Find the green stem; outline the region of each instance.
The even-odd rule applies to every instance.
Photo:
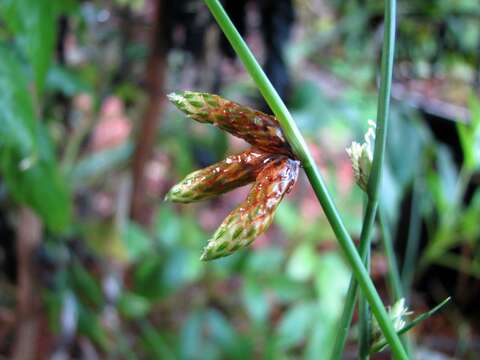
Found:
[[[371,341],[371,328],[370,313],[368,303],[365,297],[360,295],[359,300],[358,306],[359,312],[359,350],[358,348],[359,359],[365,360],[369,358],[370,345]],[[367,248],[367,253],[365,261],[365,265],[368,270],[370,270],[371,252],[371,248],[369,245]]]
[[[250,75],[257,85],[264,98],[277,118],[294,152],[301,162],[313,189],[336,236],[348,262],[351,266],[356,277],[372,308],[374,314],[389,344],[396,359],[408,359],[399,338],[394,329],[383,304],[368,273],[365,268],[361,259],[356,250],[355,246],[346,229],[329,194],[325,184],[317,168],[305,141],[287,108],[263,71],[243,39],[236,29],[218,0],[205,0],[206,4]]]
[[[357,293],[358,284],[353,275],[350,280],[349,288],[347,293],[343,310],[340,321],[340,324],[332,352],[331,359],[336,360],[341,359],[348,334],[349,329],[353,316]],[[359,253],[362,261],[366,261],[368,255],[368,251],[370,247],[370,235],[374,225],[375,216],[377,204],[368,200],[362,227],[360,238]]]
[[[421,219],[419,210],[419,185],[418,180],[414,179],[412,189],[412,196],[410,208],[409,225],[408,229],[407,242],[401,277],[402,281],[403,292],[408,296],[410,292],[413,281],[413,276],[415,272],[415,265],[418,259],[418,255],[421,226]]]
[[[395,303],[399,300],[404,297],[404,290],[402,286],[397,259],[395,253],[391,233],[382,207],[379,207],[377,215],[377,220],[380,226],[382,241],[388,265],[388,281],[392,303]],[[413,350],[413,345],[406,333],[401,339],[405,349],[408,355],[411,355]]]
[[[376,136],[373,161],[368,184],[368,195],[370,201],[377,201],[380,188],[386,144],[386,136],[388,128],[388,120],[390,105],[391,88],[393,68],[395,44],[396,10],[396,0],[386,0],[385,12],[384,37],[384,41],[382,50],[381,67],[381,76],[377,112]]]
[[[358,282],[350,280],[349,287],[346,296],[346,298],[342,314],[340,320],[340,324],[330,358],[332,360],[338,360],[342,358],[343,351],[347,338],[354,311],[354,306],[357,296]]]
[[[386,0],[385,15],[384,40],[382,52],[380,91],[378,100],[375,145],[373,160],[368,185],[368,199],[366,215],[371,223],[363,222],[370,226],[362,228],[362,232],[360,242],[360,254],[364,260],[368,258],[370,250],[370,239],[378,203],[378,196],[380,188],[386,144],[386,137],[388,126],[388,118],[390,103],[391,83],[392,79],[395,41],[395,26],[396,0]],[[352,282],[356,281],[352,278],[343,311],[341,324],[332,355],[332,359],[339,359],[342,353],[348,331],[347,330],[352,318],[356,295],[356,287]],[[362,310],[365,316],[361,316],[360,331],[369,331],[368,323],[368,310],[365,304]],[[360,333],[360,339],[365,342],[369,335]],[[360,346],[360,350],[363,354],[364,347]]]
[[[380,226],[384,249],[387,260],[388,266],[388,278],[389,286],[391,291],[392,299],[392,303],[394,303],[404,296],[403,294],[403,290],[399,272],[397,260],[394,251],[393,243],[385,215],[383,210],[380,206],[377,217]]]

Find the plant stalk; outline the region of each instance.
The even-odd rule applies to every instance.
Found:
[[[395,253],[391,234],[384,212],[384,211],[380,205],[377,215],[377,220],[380,226],[381,235],[384,250],[388,265],[388,271],[387,275],[390,294],[393,303],[395,303],[402,298],[405,298],[401,280],[398,264]],[[413,345],[408,336],[408,334],[404,334],[401,338],[403,345],[409,356],[411,356],[413,351]]]
[[[419,205],[419,180],[414,179],[412,187],[412,195],[410,208],[408,233],[407,238],[407,242],[401,276],[403,292],[409,297],[410,292],[413,281],[413,277],[415,270],[415,265],[418,259],[419,244],[421,228],[421,219]]]
[[[388,265],[388,281],[390,289],[392,300],[393,303],[404,297],[402,285],[398,268],[398,263],[394,252],[394,248],[392,239],[384,212],[381,206],[378,212],[377,217],[380,227],[384,249]]]
[[[300,160],[318,199],[346,257],[358,281],[370,304],[379,324],[389,344],[396,359],[408,359],[398,336],[394,329],[383,304],[368,273],[365,268],[352,240],[347,231],[329,194],[325,184],[317,168],[305,141],[291,115],[241,36],[236,29],[218,0],[204,0],[222,30],[246,68],[248,72],[257,85],[261,93],[277,118],[295,154]]]
[[[377,116],[374,153],[371,170],[368,183],[367,193],[368,197],[365,217],[369,221],[364,221],[360,241],[360,255],[364,261],[369,257],[371,233],[378,206],[378,199],[380,188],[386,144],[386,138],[388,127],[388,119],[390,104],[390,99],[394,57],[395,35],[396,0],[386,0],[385,12],[384,39],[382,51],[380,88],[377,111]],[[356,294],[355,278],[352,277],[344,307],[341,319],[342,321],[332,354],[332,359],[340,359],[342,354],[354,310]],[[360,353],[365,354],[364,343],[368,338],[368,334],[362,334],[362,332],[370,331],[368,324],[369,319],[368,310],[368,305],[364,305],[361,312],[360,325],[360,338],[361,340]],[[375,313],[374,309],[371,310]]]
[[[340,324],[332,352],[331,357],[332,360],[337,359],[341,359],[353,316],[357,294],[358,282],[356,281],[354,276],[352,276],[346,297],[343,311],[340,320]],[[360,237],[359,253],[363,261],[366,261],[368,255],[368,251],[370,247],[370,235],[374,225],[375,216],[377,204],[368,200]]]
[[[370,310],[368,304],[365,297],[360,294],[359,299],[358,307],[359,317],[359,347],[358,351],[359,359],[364,360],[369,359],[369,355],[371,340],[371,323]],[[370,241],[368,241],[367,249],[367,253],[365,261],[366,270],[370,270],[371,250]]]

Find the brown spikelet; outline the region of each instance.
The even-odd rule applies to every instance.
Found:
[[[183,92],[173,93],[168,95],[169,100],[190,117],[195,120],[204,123],[210,123],[235,136],[243,139],[252,145],[263,151],[278,154],[282,154],[293,158],[294,156],[290,147],[284,136],[283,132],[275,117],[239,104],[216,95],[207,93],[185,91]]]
[[[208,199],[227,192],[254,181],[264,165],[273,155],[264,152],[254,148],[251,148],[239,154],[230,156],[224,160],[203,169],[198,170],[186,176],[186,178],[172,188],[166,195],[166,200],[170,200],[174,202],[179,202],[186,203]]]
[[[299,162],[284,156],[278,156],[270,160],[259,173],[255,182],[246,200],[230,213],[222,223],[208,243],[201,257],[202,260],[210,260],[229,255],[239,249],[247,246],[251,243],[261,234],[267,230],[273,219],[276,209],[286,193],[288,193],[295,183],[298,176],[299,166]]]

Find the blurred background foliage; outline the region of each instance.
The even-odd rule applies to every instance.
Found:
[[[186,206],[174,206],[161,201],[169,187],[191,171],[210,164],[245,147],[244,143],[206,125],[194,124],[165,102],[166,92],[186,89],[208,91],[267,111],[254,86],[220,34],[201,1],[133,0],[88,1],[0,0],[0,355],[10,359],[250,359],[326,359],[332,346],[350,273],[305,176],[277,213],[274,226],[249,249],[224,259],[202,264],[199,259],[202,247],[223,217],[247,194],[244,188],[208,202]],[[412,333],[418,359],[449,358],[477,359],[480,353],[478,297],[480,293],[479,217],[480,103],[477,96],[480,83],[480,6],[477,0],[446,1],[399,1],[395,80],[381,206],[393,237],[409,306],[418,314],[450,294],[454,302],[445,312],[422,325]],[[364,136],[368,120],[376,117],[376,90],[381,45],[383,2],[326,0],[264,1],[225,1],[225,6],[261,61],[305,135],[351,234],[358,239],[361,224],[363,196],[355,184],[345,147]],[[386,285],[386,262],[381,242],[375,242],[371,272],[388,305],[392,301]],[[344,357],[355,359],[355,330]]]

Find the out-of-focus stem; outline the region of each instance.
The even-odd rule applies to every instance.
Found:
[[[362,229],[362,233],[360,243],[360,253],[364,261],[369,257],[371,232],[377,209],[385,153],[389,111],[394,56],[395,40],[396,14],[396,0],[387,0],[385,8],[384,42],[382,51],[380,89],[378,100],[376,129],[375,140],[375,146],[371,171],[369,177],[367,193],[368,197],[365,217],[370,219],[371,223],[367,228]],[[351,286],[345,303],[342,320],[349,323],[341,323],[340,329],[333,352],[333,359],[340,359],[346,339],[347,333],[344,329],[348,328],[352,318],[356,294],[355,295],[356,286]],[[368,325],[369,319],[368,308],[365,304],[360,321],[365,323],[360,325],[360,331],[369,332],[370,330]],[[365,342],[369,335],[367,334],[360,334],[361,341]],[[365,344],[360,346],[360,353],[365,354]],[[356,281],[353,277],[351,281]],[[370,223],[364,222],[364,225]],[[337,346],[341,346],[340,350]]]
[[[403,293],[409,296],[413,280],[413,276],[415,272],[415,267],[418,257],[419,244],[421,227],[421,221],[419,205],[419,181],[414,178],[412,189],[412,196],[410,208],[409,225],[408,230],[406,250],[401,274]]]
[[[385,254],[387,259],[388,267],[388,280],[392,296],[392,302],[396,302],[398,300],[403,297],[403,292],[402,285],[399,272],[398,263],[395,255],[393,243],[391,234],[385,216],[384,212],[380,206],[377,217],[380,227]]]
[[[16,306],[16,337],[11,356],[12,360],[34,360],[37,356],[36,347],[37,345],[38,321],[39,300],[36,289],[36,281],[34,265],[34,253],[41,242],[42,230],[42,225],[38,217],[29,208],[22,207],[19,212],[16,244],[17,246],[18,271],[17,303]]]
[[[145,167],[149,157],[153,150],[154,142],[161,111],[161,106],[164,95],[163,87],[166,56],[166,52],[163,35],[164,27],[163,0],[155,0],[155,14],[153,19],[154,23],[150,35],[150,52],[146,68],[145,79],[149,98],[139,131],[132,165],[133,183],[133,187],[131,209],[131,214],[133,219],[140,223],[145,224],[149,223],[148,209],[146,201],[145,180]]]
[[[383,210],[380,206],[377,215],[377,219],[380,226],[381,236],[388,265],[388,272],[387,274],[389,287],[392,300],[392,303],[396,303],[399,300],[404,297],[404,293],[400,276],[398,264],[395,253],[391,233]],[[408,333],[400,337],[408,354],[412,356],[413,345],[408,337]]]

